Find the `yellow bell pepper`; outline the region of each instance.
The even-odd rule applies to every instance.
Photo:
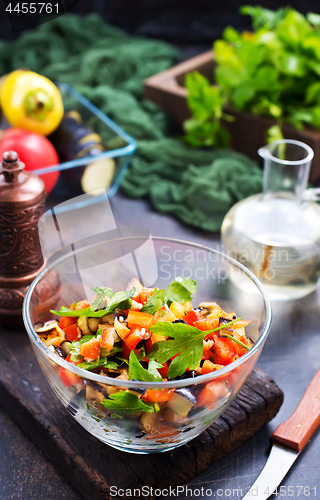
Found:
[[[44,135],[48,135],[54,131],[58,126],[63,116],[64,111],[62,99],[61,95],[57,87],[47,78],[32,71],[20,70],[16,70],[8,75],[1,87],[0,102],[3,112],[10,125],[32,131]]]

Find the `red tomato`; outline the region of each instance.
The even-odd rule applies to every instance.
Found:
[[[79,351],[80,355],[84,357],[87,360],[94,360],[99,358],[101,349],[100,342],[101,341],[94,337],[88,341],[82,344],[81,345]]]
[[[197,321],[194,324],[195,327],[202,331],[212,330],[218,327],[219,325],[219,320],[217,319],[208,319],[204,318]],[[209,333],[209,337],[211,337],[211,336]]]
[[[101,347],[103,347],[107,349],[109,351],[111,351],[114,345],[114,340],[113,335],[114,329],[112,328],[104,328],[102,332],[101,339]]]
[[[59,321],[59,327],[63,330],[73,324],[77,322],[77,318],[70,317],[66,317],[62,316]]]
[[[141,331],[139,328],[137,328],[129,335],[124,340],[124,342],[129,349],[131,350],[135,349],[137,345],[138,345],[142,338]]]
[[[66,337],[66,340],[72,342],[80,339],[81,337],[81,333],[78,332],[77,323],[74,323],[68,326],[63,329],[65,333]]]
[[[168,370],[169,368],[167,362],[163,363],[163,368],[159,369],[158,370],[160,374],[163,378],[167,378],[168,374]]]
[[[50,141],[45,136],[25,130],[16,128],[10,128],[1,132],[0,139],[0,158],[2,158],[4,152],[12,150],[17,152],[21,161],[25,163],[26,169],[29,171],[58,164],[59,160],[57,153]],[[56,184],[59,176],[59,170],[51,173],[45,174],[40,176],[44,182],[47,196],[50,193]]]
[[[214,360],[216,364],[220,364],[225,366],[233,361],[236,354],[235,343],[231,340],[227,338],[221,338],[217,335],[215,339],[213,349],[216,354],[216,356]]]
[[[82,381],[82,379],[78,376],[72,372],[63,367],[60,367],[60,372],[61,380],[63,384],[66,388],[77,385],[78,383]],[[80,363],[82,361],[74,362],[70,361],[71,356],[69,355],[66,359],[66,361],[70,362],[71,364],[76,365]]]
[[[203,319],[203,317],[199,312],[192,309],[183,317],[183,319],[188,325],[193,326],[195,322],[199,321]]]
[[[162,390],[147,389],[145,393],[142,397],[142,398],[145,402],[152,403],[163,403],[168,401],[171,393],[176,389],[172,389],[170,390],[166,388]]]
[[[207,384],[201,392],[198,398],[197,405],[196,403],[195,408],[203,406],[207,407],[211,409],[215,406],[218,401],[227,394],[227,389],[225,385],[219,380],[215,380]]]

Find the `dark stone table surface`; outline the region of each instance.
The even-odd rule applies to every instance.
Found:
[[[252,438],[228,456],[197,476],[188,485],[190,490],[180,495],[180,499],[211,498],[240,498],[255,480],[266,461],[269,451],[269,436],[278,424],[290,416],[320,364],[320,291],[298,301],[273,304],[274,316],[272,328],[257,365],[274,379],[284,392],[285,397],[283,405],[276,418]],[[55,468],[20,430],[7,414],[0,411],[0,499],[47,500],[81,500],[81,496]],[[174,218],[155,213],[147,202],[127,199],[122,194],[118,194],[110,200],[117,225],[131,225],[147,227],[153,236],[164,236],[182,239],[206,245],[213,248],[219,247],[219,235],[210,233],[201,232],[184,225]],[[284,487],[279,495],[294,498],[320,498],[320,434],[316,433],[282,483]],[[198,489],[203,487],[204,495],[198,496]]]

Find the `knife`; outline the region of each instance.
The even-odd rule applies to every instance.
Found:
[[[277,427],[270,438],[273,445],[268,459],[263,469],[257,479],[242,500],[265,500],[269,498],[284,478],[288,471],[320,424],[320,369],[319,369],[308,386],[302,398],[294,412],[288,419]]]

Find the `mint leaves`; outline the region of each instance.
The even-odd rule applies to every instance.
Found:
[[[169,285],[167,294],[168,298],[171,302],[174,301],[182,303],[192,301],[192,296],[196,293],[197,289],[197,282],[188,278],[183,279],[182,277],[176,277],[174,281]]]
[[[120,291],[113,295],[106,308],[101,310],[96,311],[92,310],[92,306],[82,309],[76,310],[72,310],[64,306],[61,307],[59,311],[50,310],[51,313],[62,316],[73,317],[87,316],[90,317],[102,317],[106,315],[111,314],[115,309],[124,310],[128,310],[131,306],[131,298],[136,294],[136,289],[132,287],[132,290],[128,291]],[[109,289],[103,289],[106,290],[111,290]]]
[[[153,413],[155,410],[154,405],[145,403],[137,396],[127,391],[120,391],[110,395],[109,398],[100,403],[106,408],[114,411],[121,412],[125,414],[143,411],[150,413]]]
[[[132,380],[155,382],[164,381],[156,368],[163,368],[162,365],[154,361],[150,361],[148,366],[148,370],[142,367],[142,366],[138,360],[136,355],[132,349],[130,354],[129,361],[129,379]]]
[[[167,301],[166,293],[164,289],[160,290],[156,288],[151,296],[148,297],[147,302],[141,309],[141,312],[145,312],[150,314],[153,315],[165,305]]]

